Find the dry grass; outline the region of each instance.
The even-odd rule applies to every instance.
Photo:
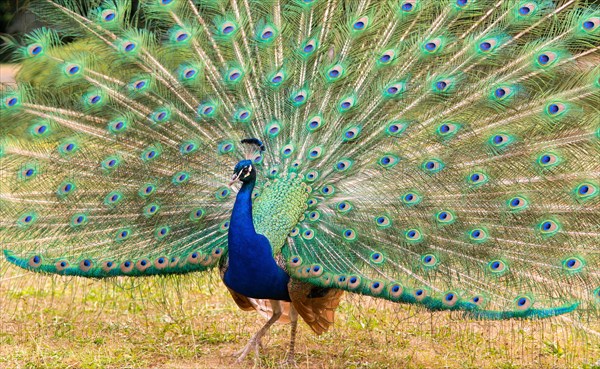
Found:
[[[257,361],[250,357],[240,366],[230,355],[242,346],[264,321],[257,314],[240,311],[227,294],[215,275],[178,278],[149,278],[142,280],[118,280],[107,282],[30,274],[22,275],[20,270],[0,264],[4,280],[0,278],[0,368],[214,368],[279,367],[287,349],[289,329],[287,325],[276,324],[265,341],[265,347]],[[541,321],[473,322],[445,313],[433,313],[369,298],[348,296],[339,309],[336,323],[331,331],[317,338],[304,323],[300,325],[297,351],[298,366],[303,368],[600,368],[593,365],[600,357],[600,346],[591,337],[577,334],[557,321]]]

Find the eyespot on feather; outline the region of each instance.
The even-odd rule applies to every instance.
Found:
[[[474,228],[468,232],[468,236],[471,242],[480,243],[487,241],[488,237],[488,231],[483,228]]]
[[[83,272],[88,272],[93,268],[94,264],[90,259],[85,259],[79,262],[79,269]]]
[[[585,264],[581,258],[574,256],[573,257],[569,257],[564,260],[563,259],[562,265],[563,269],[571,273],[580,272],[584,268]]]
[[[343,230],[342,234],[343,238],[347,241],[352,241],[356,240],[357,236],[357,234],[355,230],[350,228]]]
[[[160,256],[154,260],[153,265],[155,269],[160,270],[164,269],[169,266],[169,259],[165,256]]]
[[[313,230],[311,229],[307,229],[302,232],[302,238],[304,238],[306,240],[311,240],[313,239],[315,235]]]
[[[343,214],[347,213],[351,210],[353,209],[353,205],[348,201],[343,201],[336,204],[336,211]]]
[[[217,259],[218,259],[222,256],[223,252],[223,250],[221,247],[217,247],[213,249],[211,253],[212,258],[216,260]]]
[[[343,288],[347,287],[348,283],[348,278],[345,276],[343,275],[339,275],[335,277],[335,282],[336,284],[339,288]]]
[[[364,16],[355,20],[352,24],[352,25],[351,29],[353,33],[356,33],[364,31],[369,25],[369,18],[365,16]]]
[[[311,183],[315,181],[319,178],[319,172],[315,170],[311,170],[306,174],[305,178],[307,182]]]
[[[271,123],[267,124],[265,128],[265,132],[269,137],[273,138],[277,136],[280,132],[281,131],[281,127],[280,123],[276,121],[272,121]]]
[[[391,83],[384,87],[383,92],[383,96],[384,98],[393,99],[400,98],[406,90],[406,85],[404,82],[400,81],[399,82],[395,82]]]
[[[552,66],[556,64],[559,58],[558,54],[556,52],[550,51],[542,51],[535,56],[535,65],[540,68],[547,68]]]
[[[356,140],[359,136],[361,132],[361,127],[357,126],[353,126],[346,128],[343,132],[342,136],[342,140],[345,142],[350,142]]]
[[[287,77],[286,73],[282,70],[281,70],[272,74],[267,78],[267,82],[270,87],[272,88],[276,88],[280,86],[286,81]]]
[[[590,181],[586,181],[576,185],[572,192],[577,200],[583,202],[588,201],[598,196],[600,192],[598,185],[595,184]]]
[[[484,172],[475,170],[477,171],[472,172],[468,174],[466,179],[468,184],[472,187],[476,188],[481,186],[487,183],[489,179],[489,177]]]
[[[30,226],[36,222],[38,218],[38,216],[36,212],[32,211],[28,211],[23,214],[19,217],[17,221],[17,225],[21,228],[26,228]]]
[[[174,174],[172,178],[172,183],[177,186],[180,185],[181,185],[189,181],[190,177],[189,173],[185,172],[178,172]]]
[[[470,299],[470,303],[471,303],[478,307],[482,307],[485,303],[485,301],[484,297],[479,295],[475,295]]]
[[[514,304],[515,302],[515,307],[520,311],[524,311],[528,310],[532,307],[533,303],[533,301],[530,297],[526,296],[519,296],[515,299]]]
[[[66,76],[68,77],[72,77],[77,76],[81,74],[82,70],[81,66],[79,64],[71,63],[66,63],[63,67],[63,71]]]
[[[340,113],[344,113],[349,111],[353,109],[356,105],[356,97],[352,95],[343,98],[338,102],[337,109]]]
[[[515,197],[511,197],[507,202],[507,205],[510,211],[517,212],[522,211],[528,208],[529,204],[529,203],[526,198],[525,198],[521,196],[513,196]]]
[[[111,191],[105,196],[104,201],[104,205],[109,206],[115,206],[119,204],[124,198],[123,194],[119,191]]]
[[[143,272],[147,270],[152,264],[149,260],[144,258],[145,259],[141,259],[136,262],[135,267],[138,271]]]
[[[133,270],[135,266],[133,262],[129,260],[125,260],[127,261],[122,262],[119,267],[120,267],[120,271],[125,274],[131,273]]]
[[[42,44],[38,43],[33,43],[35,44],[28,45],[27,48],[27,55],[30,57],[34,57],[45,54],[44,53],[44,48]]]
[[[592,33],[598,30],[600,25],[600,17],[590,17],[584,19],[580,21],[580,29],[584,31],[586,33]]]
[[[303,43],[301,46],[299,51],[301,56],[305,57],[306,58],[310,56],[316,52],[318,48],[318,39],[314,38],[311,38]]]
[[[418,4],[418,0],[405,0],[407,1],[402,1],[399,3],[399,7],[401,12],[407,14],[413,13],[416,9]]]
[[[357,289],[361,284],[362,279],[358,276],[349,276],[347,280],[347,285],[348,289],[353,290]]]
[[[422,200],[422,196],[418,193],[414,191],[409,191],[402,195],[401,200],[403,204],[409,206],[413,206],[419,204]]]
[[[559,165],[562,161],[561,157],[551,152],[544,152],[537,157],[536,163],[540,168],[545,169],[550,169]]]
[[[403,291],[403,286],[397,283],[394,283],[389,286],[388,291],[391,298],[396,299],[398,298],[402,295]]]
[[[121,242],[126,241],[130,237],[132,233],[129,229],[125,228],[121,229],[120,229],[115,232],[114,240],[117,242]]]
[[[70,223],[72,227],[78,227],[86,225],[88,222],[88,218],[86,214],[82,213],[75,213],[71,218],[71,219]]]
[[[60,260],[55,263],[55,267],[57,272],[61,272],[67,269],[70,265],[67,260]]]
[[[165,239],[169,235],[170,231],[170,227],[166,226],[161,226],[155,229],[154,236],[156,240],[161,241]]]
[[[421,263],[426,267],[433,267],[437,266],[438,262],[438,258],[433,254],[426,254],[422,256],[421,257]]]
[[[523,17],[525,18],[530,17],[535,14],[536,11],[538,7],[536,3],[534,2],[526,2],[528,3],[523,3],[518,6],[515,10],[518,17]]]
[[[567,105],[561,102],[551,102],[545,106],[545,112],[549,117],[553,118],[556,118],[561,116],[567,113],[568,107]]]
[[[373,281],[370,285],[370,292],[374,295],[380,295],[384,289],[385,284],[381,281]]]
[[[376,64],[381,67],[391,65],[394,61],[396,57],[396,51],[393,49],[389,49],[384,51],[378,56]]]
[[[236,34],[236,33],[238,29],[238,25],[232,21],[228,21],[221,24],[219,28],[218,26],[218,31],[220,36],[229,37],[231,37]]]
[[[444,79],[439,79],[432,82],[431,88],[433,93],[440,94],[448,93],[453,89],[454,85],[452,80],[448,78],[442,78]]]
[[[76,184],[74,182],[70,181],[64,181],[58,186],[57,195],[61,198],[66,198],[67,196],[72,194],[77,188]]]
[[[111,9],[104,9],[100,14],[100,18],[103,22],[107,24],[112,23],[117,19],[117,14],[115,10]]]
[[[224,200],[228,198],[231,193],[231,191],[228,187],[222,186],[224,187],[220,187],[215,193],[215,197],[218,199],[216,200]]]
[[[38,255],[33,255],[28,261],[28,266],[31,268],[37,268],[41,266],[43,261],[42,257]]]
[[[447,210],[443,210],[438,212],[435,214],[435,219],[438,223],[442,225],[451,224],[455,221],[455,216],[452,211]]]
[[[375,217],[375,223],[377,227],[382,228],[387,228],[391,226],[392,224],[391,220],[390,219],[387,215],[381,215],[377,217]]]
[[[458,294],[454,291],[450,291],[443,295],[442,302],[445,306],[450,307],[454,307],[460,299]]]
[[[298,267],[302,265],[302,258],[299,256],[293,256],[290,258],[289,265],[292,267]]]
[[[200,251],[194,251],[190,253],[187,258],[187,263],[194,265],[198,264],[204,256]]]
[[[172,256],[169,260],[169,266],[170,268],[174,268],[178,266],[180,261],[180,258],[176,256]]]
[[[343,159],[335,163],[334,168],[335,171],[340,172],[346,172],[350,170],[353,165],[353,161],[349,159]]]
[[[419,242],[423,240],[423,236],[420,230],[415,228],[411,229],[409,229],[404,233],[404,237],[406,241],[414,243]]]
[[[371,262],[375,264],[381,264],[383,263],[385,258],[384,257],[382,253],[378,252],[373,252],[372,254],[371,252],[370,258]]]
[[[197,109],[198,115],[200,118],[209,120],[217,116],[219,109],[218,110],[219,106],[215,101],[205,101],[201,103],[200,103]]]
[[[426,160],[422,163],[421,167],[424,171],[430,174],[434,174],[439,172],[443,170],[445,166],[443,162],[439,159],[434,158]]]
[[[269,44],[274,41],[274,40],[278,35],[278,31],[273,26],[269,25],[265,25],[256,32],[256,39],[259,43],[264,44]]]
[[[560,224],[556,221],[552,219],[547,219],[542,221],[538,224],[537,228],[539,232],[542,236],[548,237],[556,235],[560,230]]]
[[[508,271],[508,266],[504,261],[500,260],[493,260],[488,263],[487,267],[490,272],[494,274],[503,274]]]
[[[322,275],[324,271],[322,266],[319,264],[313,264],[310,268],[310,276],[313,277],[318,277]]]
[[[428,291],[426,289],[422,288],[419,288],[415,290],[413,294],[416,300],[420,302],[424,300],[428,295]]]
[[[438,37],[425,41],[421,46],[422,50],[425,54],[434,54],[440,52],[444,46],[442,38]]]
[[[333,196],[335,192],[335,188],[333,185],[329,184],[328,184],[323,187],[322,187],[320,191],[322,195],[326,196],[324,197],[329,197]]]
[[[386,128],[386,135],[393,137],[400,137],[404,132],[408,126],[408,122],[402,121],[393,121],[389,122]]]

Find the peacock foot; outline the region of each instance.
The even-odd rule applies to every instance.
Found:
[[[290,367],[294,367],[294,368],[298,367],[297,363],[295,359],[294,355],[290,355],[288,354],[285,360],[283,360],[280,364],[281,366]]]
[[[237,357],[237,362],[239,363],[243,361],[251,351],[254,351],[257,359],[259,355],[259,348],[262,348],[261,337],[257,337],[255,334],[246,345],[240,350],[232,355]]]

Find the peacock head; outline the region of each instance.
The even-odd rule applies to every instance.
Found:
[[[230,185],[232,185],[235,181],[239,180],[244,183],[249,183],[255,181],[256,177],[256,171],[251,160],[242,160],[235,165],[233,172],[233,176]]]

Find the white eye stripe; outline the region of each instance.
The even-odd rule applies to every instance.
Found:
[[[252,165],[251,164],[248,168],[244,168],[242,171],[240,178],[241,179],[246,177],[251,173],[252,169]]]

